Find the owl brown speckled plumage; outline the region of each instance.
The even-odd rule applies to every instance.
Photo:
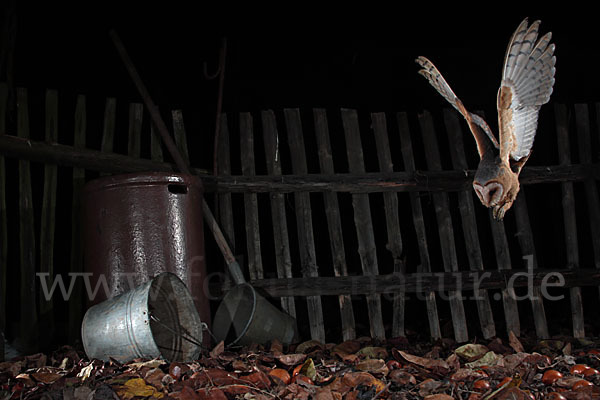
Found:
[[[510,40],[505,57],[501,82],[497,97],[499,136],[499,143],[485,121],[478,115],[468,112],[433,64],[426,57],[420,57],[415,61],[423,68],[419,71],[439,93],[463,115],[476,141],[480,160],[473,182],[474,189],[483,205],[492,208],[494,218],[501,220],[512,205],[519,191],[519,173],[530,155],[537,127],[538,114],[542,105],[548,102],[553,89],[555,70],[554,44],[550,43],[551,33],[547,33],[538,40],[539,20],[529,25],[526,18],[521,23]]]

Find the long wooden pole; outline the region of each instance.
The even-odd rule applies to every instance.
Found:
[[[109,33],[135,85],[138,90],[155,126],[177,167],[182,173],[191,175],[191,171],[181,155],[169,133],[167,128],[156,106],[152,100],[148,91],[142,81],[132,61],[129,57],[124,46],[115,30],[111,30]],[[204,219],[211,230],[219,248],[223,254],[233,280],[237,284],[245,282],[243,274],[225,238],[206,201],[203,198],[203,211]]]

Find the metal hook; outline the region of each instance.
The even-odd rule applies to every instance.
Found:
[[[216,78],[222,74],[224,66],[224,57],[226,49],[226,39],[227,38],[223,37],[221,47],[219,54],[219,63],[217,68],[214,74],[209,74],[207,64],[206,60],[203,64],[203,73],[206,80],[212,80]]]

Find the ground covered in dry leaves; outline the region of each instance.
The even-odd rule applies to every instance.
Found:
[[[310,341],[287,347],[275,341],[266,346],[226,348],[221,343],[194,362],[184,363],[155,360],[136,360],[125,364],[86,359],[84,352],[65,346],[51,353],[26,356],[0,363],[0,400],[17,399],[55,399],[76,400],[99,399],[172,399],[187,400],[214,399],[254,399],[258,400],[281,399],[431,399],[600,399],[600,342],[585,341],[566,338],[541,341],[525,346],[514,336],[507,341],[495,340],[459,345],[449,340],[426,344],[413,344],[402,338],[380,342],[365,338],[348,341],[338,344],[326,344]]]

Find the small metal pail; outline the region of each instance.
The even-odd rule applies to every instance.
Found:
[[[135,358],[163,358],[169,361],[191,361],[197,359],[201,351],[202,331],[202,323],[190,294],[184,283],[173,273],[165,272],[158,275],[148,282],[122,294],[104,301],[89,308],[84,316],[81,331],[84,348],[88,357],[108,361],[110,357],[120,362],[127,362]]]
[[[243,283],[234,287],[225,295],[216,312],[212,327],[214,336],[218,341],[222,340],[229,344],[247,345],[253,343],[263,344],[273,339],[277,339],[284,344],[292,343],[297,339],[296,324],[295,319],[277,308],[262,296],[256,293],[255,289],[248,283]]]

